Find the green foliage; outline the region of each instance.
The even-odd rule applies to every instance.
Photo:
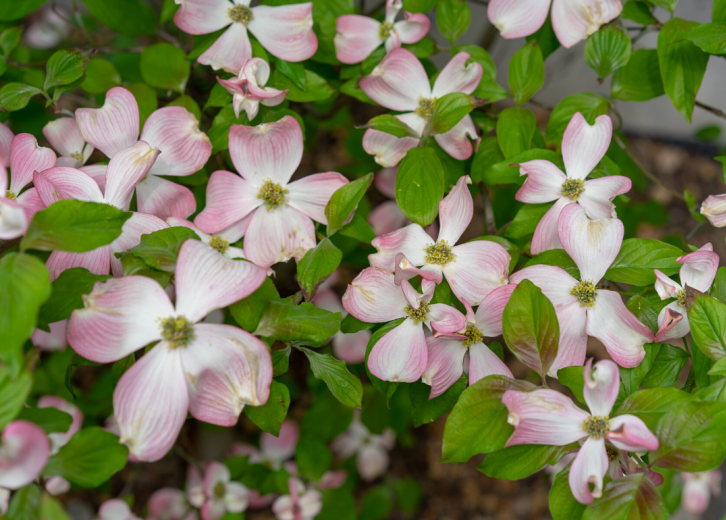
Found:
[[[311,301],[315,294],[318,285],[325,281],[335,270],[339,265],[343,256],[342,251],[335,246],[328,238],[324,238],[316,247],[307,251],[304,256],[297,265],[298,283],[299,283],[306,301]]]
[[[635,238],[624,240],[619,253],[605,274],[606,278],[613,281],[627,283],[639,286],[649,285],[655,282],[654,268],[668,275],[675,274],[680,268],[680,264],[676,263],[676,259],[683,255],[683,251],[676,247],[654,239],[640,239]]]
[[[598,74],[599,78],[605,78],[610,75],[613,71],[626,65],[630,59],[632,46],[630,39],[626,33],[620,30],[608,28],[598,31],[594,33],[589,37],[585,46],[585,60],[590,67]]]
[[[521,105],[527,102],[544,85],[544,61],[542,52],[536,40],[532,40],[523,46],[520,50],[515,53],[510,62],[509,67],[509,84],[512,95],[517,105]]]
[[[271,300],[267,308],[260,319],[254,334],[275,339],[294,346],[303,345],[314,347],[319,347],[326,343],[329,338],[340,329],[341,313],[333,313],[316,307],[310,303],[302,303],[298,305],[288,300]]]
[[[360,380],[348,371],[346,365],[343,361],[337,360],[328,354],[320,354],[311,350],[303,348],[299,348],[307,357],[310,363],[311,369],[316,378],[321,379],[326,383],[331,393],[343,404],[350,407],[360,407],[363,395],[363,389]]]
[[[170,43],[158,43],[145,48],[141,55],[140,68],[144,81],[155,88],[173,90],[183,93],[187,83],[190,72],[190,64],[182,50]]]
[[[439,0],[436,9],[436,15],[437,25],[442,35],[452,44],[458,40],[467,30],[471,21],[471,14],[469,6],[467,2],[462,0]]]
[[[602,498],[585,511],[582,520],[666,520],[669,516],[668,511],[656,487],[646,474],[641,472],[632,474],[612,481],[605,486]]]
[[[288,388],[283,384],[273,380],[270,387],[270,394],[268,400],[264,405],[256,407],[246,406],[244,410],[246,416],[263,431],[268,432],[276,436],[279,436],[280,427],[287,414],[290,403],[290,396]]]
[[[433,222],[438,213],[438,205],[444,193],[444,171],[434,149],[430,147],[412,148],[400,163],[395,183],[396,199],[402,211],[410,220],[423,226],[427,226]]]
[[[553,465],[569,452],[580,447],[577,443],[564,446],[529,445],[517,445],[502,449],[489,454],[477,468],[483,473],[490,477],[508,480],[518,480],[528,477],[548,465]]]
[[[510,159],[516,157],[525,151],[529,150],[534,134],[537,131],[535,115],[528,109],[518,108],[507,108],[501,113],[497,123],[497,136],[499,141],[499,145],[505,158]]]
[[[159,270],[174,274],[179,251],[186,240],[200,240],[194,231],[188,228],[180,226],[162,229],[148,234],[141,235],[140,243],[127,251],[130,254],[144,261],[147,265]]]

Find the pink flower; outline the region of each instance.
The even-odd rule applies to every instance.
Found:
[[[557,231],[557,224],[560,213],[566,205],[576,203],[580,204],[591,219],[615,218],[616,214],[612,201],[616,195],[628,192],[631,187],[630,179],[623,176],[608,176],[586,181],[587,177],[604,156],[610,143],[612,132],[612,123],[609,117],[604,115],[597,118],[594,125],[590,126],[582,115],[578,112],[572,118],[565,131],[562,146],[562,152],[566,171],[566,175],[554,164],[545,160],[534,160],[519,164],[521,174],[528,177],[514,198],[521,202],[536,204],[556,201],[537,226],[531,243],[531,253],[535,255],[547,250],[562,248]]]
[[[221,68],[229,72],[238,73],[252,56],[252,49],[247,32],[249,30],[268,52],[276,57],[286,61],[295,62],[304,61],[315,54],[318,44],[317,39],[313,31],[312,2],[277,6],[259,5],[251,8],[249,0],[176,0],[181,6],[174,17],[175,24],[185,32],[196,35],[211,33],[226,27],[231,26],[197,60],[200,64],[210,65],[216,70]]]
[[[128,504],[124,500],[118,499],[112,499],[104,502],[99,509],[99,520],[142,520],[132,513]]]
[[[223,464],[215,461],[209,464],[206,470],[203,485],[205,499],[201,509],[201,516],[203,520],[217,520],[227,513],[239,513],[247,510],[249,490],[239,482],[232,482],[229,469]]]
[[[81,133],[76,120],[70,117],[64,117],[48,122],[43,129],[43,133],[45,137],[51,145],[61,156],[56,161],[55,166],[67,166],[75,168],[79,168],[85,164],[94,150],[93,146],[86,143]]]
[[[389,451],[393,449],[395,442],[395,434],[391,428],[386,428],[381,435],[372,434],[360,419],[360,414],[357,410],[353,420],[346,432],[335,438],[331,444],[331,448],[338,457],[346,459],[355,455],[358,471],[362,479],[369,482],[384,474],[389,467]]]
[[[512,283],[518,283],[525,279],[529,280],[542,290],[554,306],[559,323],[560,333],[558,353],[549,373],[554,378],[558,369],[568,366],[576,366],[584,364],[588,335],[599,339],[612,357],[621,367],[630,368],[637,366],[645,356],[643,345],[654,340],[653,332],[644,325],[627,309],[618,293],[598,288],[598,284],[618,254],[623,239],[624,229],[622,222],[616,219],[589,220],[581,206],[574,204],[565,207],[559,218],[559,237],[566,251],[580,269],[581,282],[559,267],[544,265],[533,265],[513,274],[510,278]]]
[[[486,337],[494,338],[502,335],[502,321],[504,308],[516,286],[511,284],[493,290],[481,303],[475,314],[469,305],[465,304],[468,309],[466,327],[454,334],[437,334],[426,338],[428,349],[428,365],[422,377],[423,382],[432,387],[429,400],[442,394],[458,381],[464,370],[464,365],[468,366],[469,386],[489,375],[503,375],[514,379],[510,370],[503,362],[482,340]]]
[[[218,82],[233,96],[233,105],[235,116],[239,118],[240,110],[244,109],[250,121],[254,119],[258,112],[260,103],[266,106],[277,106],[283,102],[288,90],[281,91],[270,87],[264,87],[269,78],[270,70],[269,64],[265,60],[258,58],[249,59],[239,73],[238,77],[226,80],[217,78]]]
[[[333,352],[337,358],[349,364],[361,363],[365,360],[365,356],[368,343],[372,335],[370,330],[363,330],[350,334],[345,334],[340,331],[336,332],[332,339]],[[312,303],[319,308],[333,312],[341,312],[344,318],[347,314],[342,304],[340,297],[331,289],[326,288],[318,291]]]
[[[696,514],[704,513],[707,508],[712,494],[716,495],[720,494],[721,474],[720,470],[710,470],[712,471],[693,473],[682,473],[681,475],[684,482],[682,500],[684,509],[689,512]]]
[[[153,493],[149,499],[148,504],[148,520],[197,520],[197,514],[190,506],[183,491],[175,488],[161,488]]]
[[[114,392],[114,414],[120,433],[120,442],[127,445],[131,453],[140,461],[153,461],[161,459],[175,442],[189,411],[196,419],[223,426],[235,425],[244,405],[260,406],[267,401],[272,374],[271,358],[268,349],[260,340],[243,330],[227,325],[199,323],[212,310],[224,307],[249,295],[259,287],[265,278],[265,271],[248,262],[228,260],[207,245],[195,240],[188,240],[181,247],[175,272],[176,306],[172,304],[164,289],[155,280],[141,276],[128,276],[96,284],[89,295],[84,296],[84,308],[73,311],[68,331],[68,341],[75,351],[87,359],[102,363],[119,360],[150,343],[161,341],[123,374]]]
[[[317,489],[306,489],[303,483],[298,478],[290,478],[288,482],[290,494],[278,497],[273,504],[272,511],[278,520],[312,520],[319,514],[322,509],[323,499],[322,494]]]
[[[363,61],[377,48],[384,42],[387,53],[403,44],[410,44],[418,42],[426,35],[430,28],[430,22],[427,16],[421,13],[414,14],[405,12],[405,20],[394,22],[403,5],[402,0],[386,0],[386,16],[383,23],[367,16],[355,15],[347,15],[339,16],[336,21],[337,33],[334,40],[336,51],[336,58],[346,64],[355,64]]]
[[[234,443],[230,450],[230,455],[237,456],[249,456],[249,462],[252,464],[262,464],[274,470],[279,470],[287,460],[293,457],[295,453],[295,449],[299,439],[299,427],[294,421],[287,419],[283,421],[278,437],[264,431],[260,436],[260,448],[258,449],[248,444],[242,443]]]
[[[51,407],[57,409],[70,415],[72,419],[72,423],[66,432],[54,432],[47,435],[51,443],[51,454],[57,453],[61,447],[65,446],[77,432],[81,429],[83,422],[83,414],[78,407],[62,398],[57,396],[48,395],[41,397],[38,401],[38,408],[46,408]]]
[[[432,239],[420,225],[413,224],[392,233],[374,239],[372,245],[379,251],[369,256],[370,265],[393,272],[400,269],[408,273],[408,278],[419,274],[438,283],[445,277],[457,297],[473,306],[477,305],[493,290],[507,283],[511,258],[504,248],[495,242],[480,240],[456,245],[469,224],[473,215],[473,201],[467,185],[472,181],[465,175],[439,204],[440,231],[437,240]],[[396,259],[399,252],[406,256],[406,265]],[[413,266],[422,266],[420,270]]]
[[[203,232],[192,223],[186,220],[173,217],[166,218],[167,224],[172,227],[187,227],[195,232],[202,242],[209,245],[226,257],[231,259],[244,258],[244,253],[242,249],[236,247],[230,246],[230,242],[236,242],[240,238],[236,238],[238,231],[237,226],[233,226],[220,232],[211,235]]]
[[[655,288],[662,300],[673,298],[676,299],[662,309],[658,317],[659,328],[655,341],[660,342],[683,337],[690,333],[690,328],[686,306],[686,285],[704,293],[709,289],[716,275],[720,261],[711,244],[708,243],[698,250],[678,258],[677,262],[683,264],[679,273],[681,284],[676,282],[658,270],[654,270],[657,278]]]
[[[293,257],[298,261],[316,244],[313,220],[326,224],[325,206],[335,191],[348,182],[341,174],[332,172],[311,175],[291,183],[290,179],[299,165],[303,155],[303,139],[300,125],[294,117],[286,116],[279,121],[252,126],[235,125],[231,127],[229,139],[231,159],[240,175],[225,171],[217,171],[213,173],[207,186],[207,206],[195,219],[195,225],[205,232],[213,234],[234,226],[238,228],[237,235],[230,234],[229,241],[236,241],[244,234],[244,257],[262,267],[268,267],[275,263],[286,261]]]
[[[186,218],[196,210],[196,202],[192,193],[188,188],[164,179],[158,176],[188,176],[201,169],[210,157],[212,148],[209,138],[199,130],[197,118],[183,107],[171,106],[156,110],[147,119],[139,138],[139,109],[134,95],[122,87],[115,87],[107,91],[104,106],[99,109],[81,108],[76,110],[76,121],[84,140],[111,159],[122,150],[134,145],[139,139],[162,153],[153,163],[145,176],[135,179],[130,194],[136,187],[138,211],[164,219],[170,216]]]
[[[29,484],[38,477],[47,464],[50,454],[50,444],[44,431],[35,424],[22,420],[16,420],[7,424],[1,434],[2,445],[0,447],[0,488],[10,489],[12,490],[21,488]]]
[[[482,76],[482,66],[475,62],[466,65],[470,55],[464,52],[456,54],[437,77],[432,88],[424,68],[414,54],[402,47],[391,51],[373,70],[370,75],[360,79],[360,87],[373,100],[384,107],[406,113],[394,116],[410,127],[421,136],[439,98],[449,93],[458,92],[470,94],[476,89]],[[410,149],[419,145],[419,139],[412,137],[399,138],[370,128],[364,135],[363,146],[367,153],[374,155],[377,163],[385,167],[396,166]],[[446,133],[433,135],[436,142],[451,156],[460,160],[468,159],[474,150],[468,138],[477,139],[477,131],[468,113],[459,123]]]
[[[509,39],[524,37],[535,33],[544,23],[547,17],[552,2],[552,25],[557,38],[564,47],[569,48],[595,32],[603,25],[615,19],[622,10],[621,0],[549,0],[491,0],[488,6],[488,17],[490,22],[498,28],[504,38]]]
[[[50,332],[49,332],[36,328],[30,338],[33,345],[44,351],[64,351],[67,346],[66,333],[66,329],[68,320],[63,320],[61,321],[49,324]]]
[[[506,391],[502,399],[509,412],[508,421],[516,429],[505,445],[531,444],[563,446],[585,439],[570,468],[569,482],[573,495],[580,503],[588,504],[602,495],[603,478],[608,470],[608,458],[605,441],[622,450],[634,451],[657,450],[659,441],[648,429],[641,419],[631,415],[609,416],[618,394],[620,382],[618,367],[613,361],[605,360],[596,363],[593,370],[591,358],[585,366],[584,397],[591,413],[587,413],[575,405],[571,399],[555,391],[546,389],[529,392]],[[589,484],[595,484],[591,492]]]
[[[343,306],[352,316],[369,323],[383,323],[405,317],[403,322],[380,338],[369,354],[368,367],[371,373],[382,380],[397,382],[414,382],[421,377],[427,365],[428,353],[423,325],[432,330],[451,333],[461,330],[465,325],[466,319],[457,309],[443,304],[430,304],[435,286],[433,282],[426,280],[422,283],[423,294],[419,294],[405,279],[396,284],[392,273],[376,267],[370,267],[363,270],[348,287],[342,299]]]
[[[702,204],[700,212],[706,217],[713,226],[718,227],[722,227],[726,226],[726,194],[719,195],[710,195]]]
[[[68,167],[53,167],[34,175],[33,179],[38,197],[44,208],[60,200],[71,199],[100,203],[105,203],[120,209],[128,209],[136,182],[146,175],[160,152],[143,141],[139,141],[131,146],[116,153],[109,163],[106,173],[104,194],[93,179],[82,171]],[[73,253],[56,250],[52,252],[46,263],[53,281],[65,270],[75,267],[83,267],[95,274],[107,274],[111,272],[116,276],[123,276],[122,262],[115,257],[115,253],[124,251],[139,244],[141,235],[169,227],[166,223],[158,217],[142,213],[133,213],[132,217],[123,224],[121,235],[110,244],[85,253]]]

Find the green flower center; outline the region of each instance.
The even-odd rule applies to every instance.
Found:
[[[425,262],[428,264],[434,264],[443,266],[454,260],[455,256],[452,252],[451,248],[443,239],[434,244],[427,247],[425,251],[426,253]]]
[[[610,432],[609,417],[607,416],[590,416],[583,424],[583,431],[587,433],[592,438],[596,440],[602,439]]]
[[[227,14],[229,18],[235,22],[243,24],[245,27],[253,18],[253,13],[251,9],[247,6],[243,5],[236,5],[228,9]]]
[[[577,200],[584,191],[585,190],[584,181],[580,179],[567,179],[562,186],[561,191],[562,195],[566,196],[572,200]]]
[[[422,301],[418,309],[414,309],[413,307],[409,305],[404,309],[407,314],[408,318],[414,320],[414,323],[417,324],[426,320],[427,315],[429,311],[429,304]]]
[[[171,348],[177,348],[181,346],[185,346],[191,342],[195,337],[193,323],[188,320],[183,316],[177,316],[160,319],[161,327],[161,333],[163,340],[169,343]]]
[[[229,242],[219,237],[215,236],[210,239],[209,245],[222,254],[229,248]]]
[[[421,98],[419,101],[419,105],[415,112],[424,119],[428,120],[431,116],[435,107],[436,98],[426,99],[428,98]]]
[[[269,180],[268,180],[260,187],[257,198],[262,198],[268,210],[275,209],[285,202],[285,195],[289,191],[282,188],[282,186]]]
[[[213,492],[216,499],[222,499],[225,495],[225,484],[222,482],[220,482],[215,485]]]
[[[6,198],[7,198],[11,200],[15,200],[16,198],[16,197],[13,191],[9,190],[7,190],[6,193]]]
[[[606,448],[606,452],[608,459],[609,462],[612,462],[618,459],[619,453],[617,449],[609,445],[606,445],[605,448]]]
[[[575,296],[583,307],[590,307],[594,306],[596,298],[596,287],[592,282],[585,280],[577,283],[570,293],[571,295]]]
[[[82,164],[84,159],[83,153],[81,152],[74,152],[76,153],[72,153],[71,156],[72,157]]]
[[[678,305],[685,308],[686,306],[686,298],[687,298],[685,289],[680,289],[675,295],[676,300]]]
[[[465,347],[469,347],[474,344],[482,342],[484,336],[478,328],[472,323],[468,324],[464,333],[467,339],[462,342]]]
[[[383,40],[387,39],[389,36],[394,27],[394,24],[390,22],[385,21],[381,23],[379,31],[380,37]]]

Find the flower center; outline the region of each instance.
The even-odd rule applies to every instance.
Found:
[[[678,305],[685,308],[686,306],[686,290],[684,289],[680,289],[675,295],[677,302]]]
[[[175,317],[163,318],[159,320],[161,324],[161,334],[163,339],[168,342],[171,348],[177,348],[181,346],[185,346],[193,340],[195,336],[192,323],[183,316],[177,316]]]
[[[429,304],[422,301],[418,309],[414,309],[413,307],[409,305],[404,309],[407,314],[408,318],[414,320],[414,323],[417,324],[426,320],[427,315],[429,311]]]
[[[418,108],[414,111],[424,119],[428,120],[431,116],[434,109],[435,108],[436,98],[426,99],[428,98],[420,98]]]
[[[390,22],[385,21],[381,23],[379,31],[380,37],[383,40],[387,39],[389,36],[394,27],[394,24]]]
[[[236,5],[228,9],[227,16],[235,22],[243,24],[245,27],[253,18],[253,13],[251,9],[247,6],[243,5]]]
[[[268,210],[274,209],[280,206],[285,200],[285,195],[289,191],[282,188],[282,186],[269,180],[268,180],[260,187],[257,198],[262,198]]]
[[[583,307],[590,307],[594,306],[596,298],[596,286],[591,282],[586,280],[577,283],[571,291],[570,294],[576,297],[577,299]]]
[[[584,185],[584,181],[580,179],[567,179],[562,186],[561,191],[562,195],[567,197],[574,201],[578,199],[585,189]]]
[[[210,239],[209,245],[222,254],[227,250],[229,246],[229,242],[217,236],[215,236]]]
[[[427,247],[425,251],[426,253],[425,262],[428,264],[435,264],[443,266],[454,260],[455,256],[452,252],[451,248],[444,239],[434,244]]]
[[[472,323],[468,324],[464,333],[467,339],[462,342],[465,347],[469,347],[472,345],[483,341],[484,336],[478,328]]]
[[[225,494],[225,484],[222,482],[218,482],[215,486],[213,491],[215,498],[220,499],[224,498]]]
[[[604,438],[610,432],[609,417],[607,416],[590,416],[583,424],[583,431],[587,433],[592,438],[596,440]]]
[[[609,445],[606,445],[605,448],[606,448],[606,452],[608,459],[609,462],[612,462],[618,459],[619,453],[617,449]]]
[[[71,156],[72,157],[82,164],[84,159],[83,153],[81,152],[74,152],[76,153],[72,153]]]
[[[16,197],[13,191],[9,190],[7,190],[6,193],[6,198],[7,198],[11,200],[15,200],[16,198]]]

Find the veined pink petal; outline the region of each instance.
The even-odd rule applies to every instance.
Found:
[[[82,267],[88,269],[91,273],[101,275],[109,274],[110,268],[110,246],[101,246],[91,251],[80,253],[74,253],[57,250],[53,251],[46,262],[46,266],[50,273],[50,280],[53,281],[65,270],[76,267]]]
[[[454,333],[463,329],[466,325],[466,317],[459,311],[455,308],[444,304],[430,304],[429,311],[426,322],[428,326],[434,330],[443,333]]]
[[[363,330],[358,332],[350,334],[345,334],[339,331],[333,338],[333,352],[336,358],[341,360],[349,364],[353,364],[362,363],[365,359],[366,349],[372,335],[370,330]]]
[[[399,35],[401,43],[410,44],[415,43],[424,38],[430,29],[431,23],[428,17],[422,13],[411,13],[405,12],[405,20],[394,23],[394,31]]]
[[[492,375],[502,375],[513,379],[514,377],[507,366],[488,346],[481,342],[470,345],[469,350],[469,371],[468,384],[472,385],[483,378]]]
[[[190,189],[185,186],[176,183],[153,175],[147,175],[137,186],[137,205],[139,211],[165,219],[170,217],[187,218],[196,211],[196,200]]]
[[[260,436],[260,447],[262,451],[267,459],[281,463],[293,457],[299,438],[299,427],[293,420],[285,419],[280,428],[279,436],[276,437],[269,433],[263,432]]]
[[[50,455],[50,446],[44,431],[36,425],[24,420],[15,420],[6,425],[2,432],[2,454],[0,454],[0,487],[11,489],[18,489],[27,485],[37,478],[47,463]]]
[[[605,155],[610,143],[612,135],[612,122],[608,115],[597,116],[594,125],[590,126],[581,113],[577,112],[570,121],[565,131],[562,143],[562,151],[567,177],[571,179],[585,179]],[[570,0],[557,0],[557,2],[567,2]],[[578,0],[581,5],[582,0]]]
[[[261,267],[268,267],[277,262],[284,262],[292,258],[299,261],[309,249],[316,247],[314,222],[308,216],[289,206],[283,205],[270,211],[265,208],[257,209],[251,219],[245,233],[244,249],[245,257]]]
[[[394,278],[394,283],[399,286],[403,280],[408,280],[416,276],[421,276],[424,280],[434,282],[437,284],[441,282],[443,278],[442,271],[438,265],[428,266],[424,266],[424,269],[418,269],[407,259],[403,253],[398,253],[396,256]]]
[[[197,59],[198,63],[205,65],[209,65],[215,70],[221,69],[236,74],[241,70],[244,65],[252,56],[252,49],[246,27],[240,23],[232,23],[230,27],[218,38],[214,44]]]
[[[12,142],[10,153],[10,170],[11,174],[9,190],[17,196],[26,185],[32,181],[34,171],[42,171],[52,167],[55,163],[56,159],[55,153],[49,148],[39,146],[35,137],[30,134],[24,133],[15,136]]]
[[[361,62],[365,59],[379,46],[383,43],[380,33],[380,22],[370,17],[358,15],[343,15],[336,18],[336,29],[337,33],[334,39],[334,43],[336,51],[336,56],[342,63],[353,64]]]
[[[82,164],[76,158],[70,157],[61,156],[56,159],[55,166],[57,167],[62,166],[75,168],[79,168]]]
[[[470,139],[478,139],[476,128],[470,116],[467,113],[452,129],[445,133],[441,134],[435,134],[434,139],[449,155],[458,160],[466,160],[473,154],[473,147]]]
[[[479,331],[486,337],[496,338],[502,334],[502,322],[504,309],[509,300],[512,293],[517,286],[514,284],[508,284],[492,290],[481,302],[476,312],[475,319],[475,324]]]
[[[142,235],[151,233],[169,227],[164,221],[155,216],[137,212],[133,212],[131,218],[126,221],[122,228],[122,234],[110,244],[110,248],[111,254],[110,258],[112,274],[116,277],[123,277],[123,268],[120,259],[115,257],[115,253],[123,252],[139,244]]]
[[[658,321],[659,329],[655,337],[655,342],[664,342],[673,339],[681,338],[687,335],[691,331],[686,308],[679,306],[677,302],[672,302],[659,312]]]
[[[46,124],[43,129],[43,134],[51,145],[61,156],[72,157],[82,163],[84,148],[86,144],[81,134],[75,119],[70,117],[62,117]]]
[[[342,303],[346,311],[358,319],[372,323],[381,323],[391,321],[406,316],[405,309],[408,303],[400,287],[395,285],[393,274],[377,267],[370,267],[365,269],[351,282],[342,298]]]
[[[610,419],[610,432],[607,436],[607,439],[620,449],[635,452],[649,450],[653,451],[657,450],[659,443],[657,438],[650,431],[640,418],[630,415],[620,415]]]
[[[678,258],[677,262],[683,264],[680,270],[680,279],[682,284],[696,289],[703,292],[707,291],[710,287],[716,275],[719,265],[719,258],[718,254],[713,252],[712,244],[708,243],[697,251],[691,253]]]
[[[368,221],[377,236],[385,235],[393,232],[399,229],[407,223],[407,219],[400,209],[398,205],[395,201],[385,201],[373,209],[368,216]]]
[[[2,161],[2,165],[6,168],[10,166],[10,157],[12,142],[15,136],[13,132],[4,124],[0,124],[0,161]]]
[[[35,329],[31,337],[31,341],[33,345],[45,351],[65,350],[67,344],[66,335],[66,331],[68,320],[63,320],[49,324],[50,332],[39,329]]]
[[[575,262],[580,270],[581,280],[587,280],[595,284],[599,282],[618,254],[622,243],[624,232],[623,223],[617,219],[604,219],[592,220],[588,219],[583,208],[576,204],[570,204],[563,209],[560,215],[558,227],[558,235],[564,248]]]
[[[653,269],[656,276],[656,280],[654,286],[656,291],[662,300],[668,298],[675,297],[675,294],[682,289],[682,286],[657,269]]]
[[[122,87],[114,87],[106,93],[104,105],[99,109],[79,108],[76,112],[76,121],[84,140],[98,149],[110,158],[123,149],[131,146],[137,141],[139,133],[139,112],[136,100],[132,93]]]
[[[575,406],[571,399],[558,392],[544,389],[531,392],[505,391],[502,402],[509,410],[508,422],[515,427],[515,431],[507,442],[506,447],[521,444],[538,444],[560,446],[564,446],[587,436],[583,429],[583,423],[589,416],[586,412]]]
[[[421,377],[427,366],[427,346],[421,322],[417,324],[411,319],[407,317],[401,324],[384,335],[374,346],[369,355],[368,362],[368,368],[373,375],[385,381],[400,382],[414,382]]]
[[[6,167],[4,165],[0,165],[0,194],[2,194],[2,198],[7,198],[8,182],[8,176]]]
[[[124,373],[117,385],[113,395],[115,417],[120,431],[120,443],[128,445],[130,453],[141,461],[150,462],[161,459],[172,447],[185,421],[189,404],[189,399],[181,357],[183,349],[170,347],[166,342],[160,342]]]
[[[236,242],[242,238],[245,234],[253,213],[251,213],[239,221],[235,222],[229,226],[214,234],[227,241],[231,244]]]
[[[408,50],[401,48],[395,48],[373,69],[370,75],[366,76],[360,80],[360,86],[367,95],[379,104],[390,109],[400,111],[412,111],[418,108],[420,99],[430,99],[432,95],[427,75],[420,61]]]
[[[262,284],[266,276],[266,270],[248,262],[231,260],[221,255],[211,246],[195,240],[187,240],[181,247],[176,267],[176,312],[195,323],[215,309],[223,308],[250,295]]]
[[[319,45],[313,29],[312,2],[275,6],[259,5],[252,8],[253,16],[247,27],[269,53],[281,59],[292,62],[304,61],[314,55]]]
[[[230,2],[226,0],[181,0],[176,3],[181,4],[174,17],[174,22],[180,29],[189,34],[199,35],[214,32],[224,27],[232,22],[227,13],[231,6]]]
[[[532,160],[518,165],[520,168],[520,175],[526,174],[527,176],[522,186],[515,195],[515,199],[521,202],[529,203],[533,204],[549,202],[562,197],[561,189],[567,178],[558,167],[549,161],[543,160]]]
[[[625,306],[620,295],[616,292],[605,290],[597,290],[595,305],[587,310],[587,334],[598,338],[604,345],[615,362],[625,368],[631,368],[637,366],[645,356],[644,344],[654,342],[654,336],[651,330],[640,322]]]
[[[456,244],[468,226],[473,215],[473,200],[470,192],[468,186],[471,182],[471,178],[467,175],[461,177],[446,197],[439,202],[439,211],[440,229],[438,240],[444,240],[451,246]]]
[[[428,360],[426,369],[422,375],[422,381],[432,387],[429,398],[432,399],[442,394],[458,381],[463,373],[463,362],[467,349],[461,341],[442,338],[427,337],[426,341],[428,349]]]
[[[53,167],[41,172],[35,172],[33,180],[36,191],[41,200],[46,207],[61,200],[70,199],[99,203],[104,202],[104,198],[99,187],[93,179],[81,171],[74,168],[64,167]]]
[[[117,279],[110,279],[103,283],[96,283],[91,293],[83,297],[84,308],[73,311],[68,329],[68,341],[77,352],[87,359],[103,363],[115,361],[156,340],[161,339],[160,320],[175,315],[173,307],[162,287],[154,280],[141,276],[128,276]]]
[[[397,114],[393,116],[395,117],[415,131],[418,136],[421,136],[423,132],[427,122],[427,120],[416,112],[407,112],[409,113]]]
[[[16,202],[20,204],[26,215],[26,219],[28,223],[31,221],[35,213],[46,208],[46,206],[40,198],[35,187],[25,190],[21,195],[16,198]],[[25,228],[23,230],[24,233]]]
[[[524,280],[529,280],[542,290],[542,291],[552,303],[556,311],[558,311],[574,303],[580,304],[576,297],[571,294],[571,290],[578,283],[576,279],[560,268],[555,266],[541,265],[534,265],[525,268],[512,274],[510,278],[510,283],[517,284]]]
[[[368,129],[365,133],[363,139],[363,148],[369,154],[374,156],[376,163],[384,167],[395,167],[405,156],[409,149],[416,147],[419,143],[419,139],[411,137],[398,138],[390,134],[372,129]],[[726,212],[724,219],[724,225],[726,225]]]
[[[332,172],[310,175],[287,185],[288,195],[288,204],[299,211],[316,221],[327,225],[327,218],[325,215],[325,208],[330,199],[337,189],[348,183],[347,179],[339,173]]]
[[[193,174],[204,166],[211,155],[212,145],[207,135],[199,130],[199,124],[195,116],[185,108],[177,106],[160,108],[153,112],[146,121],[140,139],[146,142],[152,147],[160,150],[161,154],[148,172],[155,175],[185,176]]]
[[[622,10],[621,0],[553,0],[551,18],[554,31],[559,41],[564,47],[569,48],[598,30],[600,26],[605,24],[616,18]]]
[[[83,166],[78,169],[86,174],[92,178],[97,184],[103,193],[105,192],[106,174],[108,165],[90,165],[88,166]]]
[[[605,417],[609,416],[618,395],[620,384],[620,378],[618,368],[616,364],[609,360],[602,360],[595,364],[594,371],[592,366],[593,362],[593,358],[589,358],[585,366],[584,375],[585,383],[583,389],[584,397],[592,415]]]
[[[204,231],[210,233],[216,233],[242,220],[263,203],[262,199],[257,197],[259,189],[239,176],[230,172],[220,170],[213,173],[207,186],[206,201],[206,206],[195,219],[195,224]]]
[[[584,208],[587,216],[593,219],[615,218],[617,215],[612,201],[617,195],[626,193],[630,190],[632,183],[629,178],[622,176],[610,176],[586,181],[584,184],[585,190],[577,200],[580,205]]]
[[[109,162],[106,176],[105,197],[106,202],[118,208],[124,209],[128,207],[132,197],[134,188],[146,175],[154,163],[160,151],[143,141],[139,141],[131,146],[122,150],[114,155]]]
[[[452,248],[452,252],[455,258],[443,267],[443,272],[454,293],[459,299],[467,301],[471,305],[477,305],[490,293],[495,289],[507,284],[511,257],[501,245],[490,241],[479,240],[458,245]]]
[[[14,200],[3,197],[0,197],[0,239],[7,240],[19,237],[26,231],[29,223],[26,212],[21,204]]]
[[[533,236],[530,249],[532,255],[536,255],[542,252],[552,249],[563,249],[558,233],[558,224],[560,215],[563,209],[568,205],[573,204],[572,200],[566,197],[560,197],[541,219],[536,228]]]
[[[568,478],[571,490],[576,500],[583,504],[591,504],[597,498],[602,497],[603,480],[608,468],[608,459],[603,439],[588,438],[583,445],[573,461]],[[590,491],[590,484],[594,485],[593,491]]]
[[[710,195],[702,204],[700,212],[706,217],[713,226],[718,227],[722,227],[726,226],[726,194],[720,195]],[[367,153],[372,153],[371,152],[366,149]]]
[[[230,154],[235,167],[242,177],[257,187],[261,186],[267,179],[285,188],[300,163],[303,152],[303,142],[302,131],[296,119],[290,116],[284,116],[280,121],[269,123],[263,123],[255,127],[239,125],[233,125],[230,130],[229,142]]]
[[[375,175],[374,182],[375,187],[385,196],[391,199],[395,199],[395,185],[398,168],[396,167],[392,167],[390,168],[384,168]]]
[[[453,57],[440,73],[435,81],[432,91],[433,98],[440,98],[449,93],[458,92],[470,94],[477,88],[482,76],[482,65],[474,61],[467,65],[470,56],[467,52],[459,52]]]
[[[410,262],[414,265],[424,265],[426,256],[426,248],[436,243],[423,229],[419,224],[411,224],[392,233],[378,237],[372,241],[372,245],[377,249],[377,253],[369,255],[369,261],[372,266],[381,268],[390,271],[395,271],[396,254],[403,253]]]
[[[503,38],[510,39],[524,37],[533,34],[544,24],[549,11],[550,1],[544,0],[491,0],[487,8],[488,19],[500,32]]]

